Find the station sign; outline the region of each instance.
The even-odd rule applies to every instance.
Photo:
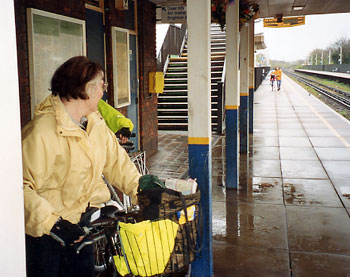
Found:
[[[161,19],[162,23],[173,23],[186,24],[187,18],[187,13],[186,6],[184,5],[168,5],[166,6],[162,6],[161,11]]]
[[[284,17],[282,18],[282,22],[277,22],[277,18],[265,18],[264,21],[264,27],[280,28],[287,27],[293,27],[303,25],[305,25],[305,16],[300,16],[298,17]]]

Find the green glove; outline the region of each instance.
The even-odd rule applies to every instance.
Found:
[[[139,182],[139,189],[138,187],[139,192],[141,191],[159,187],[161,187],[165,188],[165,186],[164,182],[160,180],[157,176],[153,175],[144,175],[140,177]]]

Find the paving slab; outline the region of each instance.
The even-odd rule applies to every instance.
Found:
[[[289,265],[289,255],[287,250],[271,248],[244,247],[240,246],[223,244],[214,240],[213,243],[214,269],[214,276],[217,277],[240,276],[265,276],[288,277],[290,276]]]
[[[342,276],[346,277],[350,275],[350,256],[342,255],[310,253],[302,253],[291,251],[290,257],[293,276],[331,276],[333,277]]]
[[[283,160],[318,160],[318,158],[313,148],[311,146],[309,147],[281,147],[279,148],[280,152],[280,159]]]
[[[339,207],[343,207],[342,203],[339,199],[337,192],[334,187],[330,180],[323,180],[301,179],[283,179],[284,201],[285,205],[308,206]]]
[[[309,179],[307,178],[316,179],[328,179],[328,177],[320,161],[316,160],[317,161],[303,160],[281,160],[281,162],[282,174],[283,178],[304,178]]]
[[[261,247],[272,248],[287,249],[287,230],[285,218],[285,210],[283,205],[259,204],[239,202],[229,207],[223,202],[213,202],[213,210],[216,210],[213,214],[213,239],[220,241],[225,241],[230,244],[235,245],[249,247]]]
[[[288,229],[288,243],[290,251],[313,252],[335,254],[350,255],[350,222],[348,214],[344,208],[322,207],[286,206],[286,214]]]

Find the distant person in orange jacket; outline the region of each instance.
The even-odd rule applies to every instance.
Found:
[[[281,86],[282,70],[278,67],[276,67],[272,74],[276,76],[277,83],[277,87],[279,91]]]

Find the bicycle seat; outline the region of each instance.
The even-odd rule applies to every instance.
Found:
[[[84,213],[81,216],[79,224],[81,226],[89,226],[89,225],[91,221],[92,216],[95,212],[99,210],[98,208],[94,207],[88,207]]]

